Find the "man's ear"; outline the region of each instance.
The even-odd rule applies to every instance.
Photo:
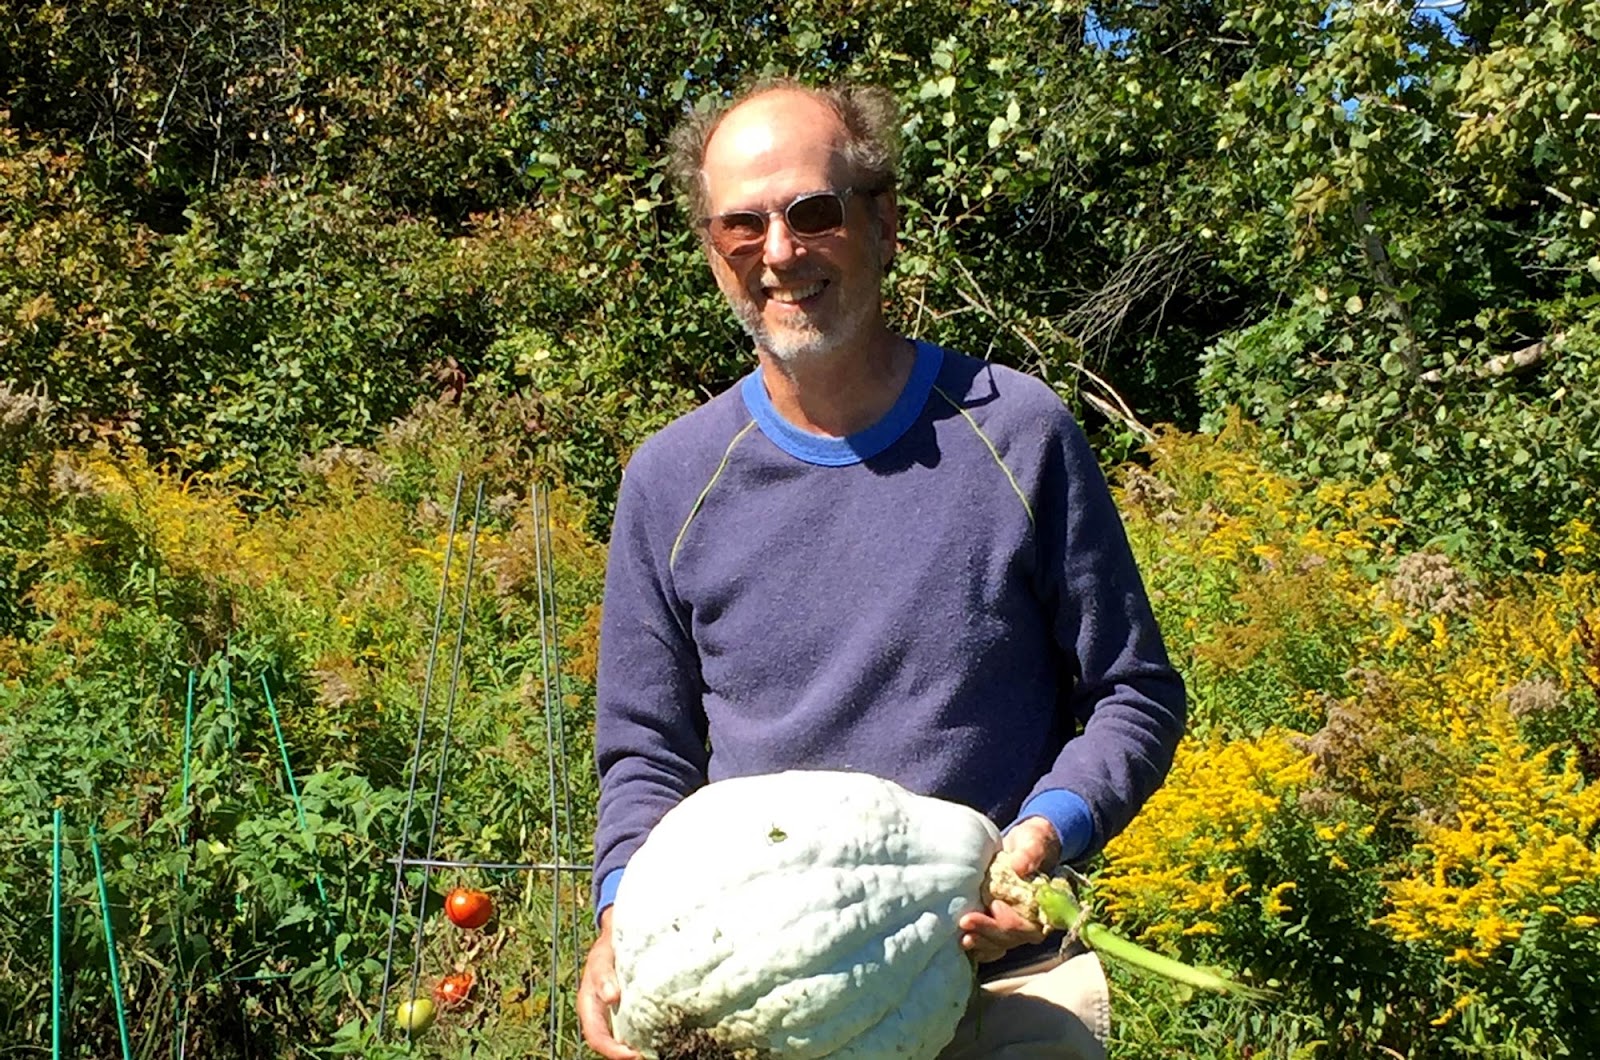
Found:
[[[873,198],[874,215],[877,222],[878,229],[875,234],[880,242],[880,249],[884,272],[888,270],[898,249],[898,206],[896,194],[892,188],[881,193]]]

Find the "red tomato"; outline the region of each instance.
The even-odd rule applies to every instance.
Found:
[[[474,983],[474,975],[467,970],[442,977],[436,984],[433,991],[434,999],[441,1010],[453,1009],[465,1003],[470,996]]]
[[[493,905],[489,895],[481,891],[463,887],[458,887],[450,891],[445,900],[445,913],[456,926],[466,929],[473,929],[481,927],[489,920],[493,912]]]

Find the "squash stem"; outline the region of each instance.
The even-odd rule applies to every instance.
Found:
[[[1089,920],[1077,898],[1065,887],[1053,885],[1047,878],[1034,881],[1035,896],[1041,918],[1047,928],[1076,933],[1084,943],[1099,954],[1119,961],[1138,970],[1153,973],[1198,989],[1230,994],[1257,1001],[1273,998],[1273,992],[1248,986],[1213,972],[1201,969],[1148,949],[1102,925]]]

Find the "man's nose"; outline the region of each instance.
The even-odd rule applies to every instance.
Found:
[[[795,258],[800,252],[801,244],[789,227],[786,219],[782,213],[775,213],[769,217],[769,221],[763,244],[763,261],[768,264],[782,264]]]

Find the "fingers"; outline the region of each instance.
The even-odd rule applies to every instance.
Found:
[[[614,959],[609,928],[609,917],[603,917],[600,935],[592,946],[586,960],[576,1002],[576,1006],[583,1035],[590,1048],[607,1060],[637,1060],[640,1054],[614,1038],[610,1023],[610,1013],[620,1002],[620,990],[615,980]]]
[[[958,921],[962,947],[981,963],[997,959],[1011,949],[1021,945],[1040,942],[1045,938],[1044,930],[1006,903],[994,900],[987,910],[976,910],[963,915]],[[1045,817],[1031,816],[1013,825],[1005,834],[1002,850],[1013,871],[1025,879],[1040,873],[1053,871],[1059,863],[1061,848],[1060,838],[1055,826]]]
[[[1060,838],[1053,824],[1043,817],[1029,817],[1018,823],[1006,833],[1002,849],[1011,857],[1012,868],[1024,878],[1043,872],[1051,872],[1058,866],[1061,852]]]
[[[1042,941],[1045,936],[1042,930],[1004,902],[994,902],[988,911],[976,911],[965,914],[958,920],[962,947],[981,963],[997,959],[1016,946]]]
[[[609,1025],[609,1007],[615,1004],[615,990],[611,1000],[605,999],[600,991],[581,986],[577,1002],[578,1015],[585,1040],[591,1049],[607,1060],[637,1060],[639,1054],[613,1037]]]
[[[996,960],[1007,952],[1007,948],[983,935],[972,933],[962,935],[961,946],[980,964]]]

